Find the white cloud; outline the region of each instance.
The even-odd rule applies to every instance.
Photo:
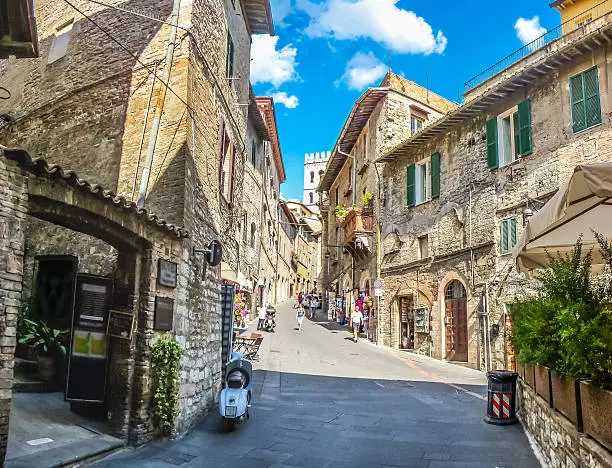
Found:
[[[398,53],[411,53],[420,54],[443,53],[447,44],[447,39],[440,30],[435,35],[432,28],[423,18],[418,16],[412,11],[401,9],[396,6],[399,0],[330,0],[326,3],[315,4],[307,0],[298,0],[295,6],[310,15],[310,23],[305,32],[312,37],[332,37],[339,40],[350,40],[362,38],[368,38],[380,43],[392,51]]]
[[[294,95],[289,96],[286,92],[278,92],[271,95],[275,102],[283,105],[287,108],[291,109],[296,108],[299,104],[298,98]]]
[[[349,89],[357,90],[361,90],[368,86],[377,82],[384,76],[387,70],[387,66],[373,55],[372,51],[367,54],[358,53],[348,62],[344,73],[340,80],[346,82]]]
[[[520,17],[516,22],[514,27],[518,38],[523,44],[527,44],[531,42],[546,33],[546,29],[540,25],[539,19],[538,15],[533,17],[534,18],[528,19]]]
[[[285,46],[279,50],[277,48],[278,36],[260,35],[254,35],[253,37],[251,53],[252,57],[250,71],[250,79],[252,84],[261,83],[270,83],[277,88],[283,83],[297,79],[298,75],[295,69],[298,64],[296,61],[297,49],[290,44]]]

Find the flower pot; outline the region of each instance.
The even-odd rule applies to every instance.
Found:
[[[526,384],[534,390],[535,390],[535,374],[534,365],[530,364],[525,364],[524,369],[524,380]]]
[[[536,393],[540,396],[552,407],[551,391],[550,374],[550,369],[543,366],[537,365],[534,370],[535,372],[535,381]]]
[[[39,355],[37,359],[38,363],[38,368],[40,376],[44,381],[52,381],[55,373],[55,357],[51,356],[45,356]]]
[[[551,371],[551,382],[553,407],[565,416],[579,428],[581,424],[578,407],[579,403],[577,397],[579,397],[579,392],[578,383],[575,381],[562,376],[554,371]]]
[[[583,431],[603,445],[612,452],[612,425],[609,418],[612,414],[612,391],[601,389],[585,382],[580,382],[579,386],[580,390],[580,398],[582,413]]]

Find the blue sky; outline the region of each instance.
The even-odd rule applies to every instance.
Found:
[[[413,1],[402,0],[271,0],[276,32],[276,37],[254,36],[250,77],[257,95],[271,95],[275,98],[280,140],[288,179],[281,187],[284,198],[301,198],[302,192],[304,153],[331,150],[354,102],[367,86],[376,86],[386,71],[389,54],[393,71],[424,86],[427,72],[430,90],[457,102],[465,81],[560,22],[559,13],[548,6],[549,1],[518,0],[511,2],[484,0],[464,0],[460,2],[443,0]]]

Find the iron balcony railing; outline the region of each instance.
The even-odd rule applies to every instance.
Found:
[[[612,10],[612,0],[606,0],[601,3],[587,10],[567,21],[548,31],[541,36],[510,54],[505,57],[501,60],[467,81],[464,85],[465,92],[469,91],[485,81],[496,75],[513,64],[562,36],[603,16]]]

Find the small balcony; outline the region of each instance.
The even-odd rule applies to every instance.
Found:
[[[365,210],[361,208],[355,208],[348,213],[342,223],[343,233],[343,246],[349,253],[355,257],[361,256],[370,252],[371,248],[368,241],[368,235],[373,234],[373,213],[369,210]]]

